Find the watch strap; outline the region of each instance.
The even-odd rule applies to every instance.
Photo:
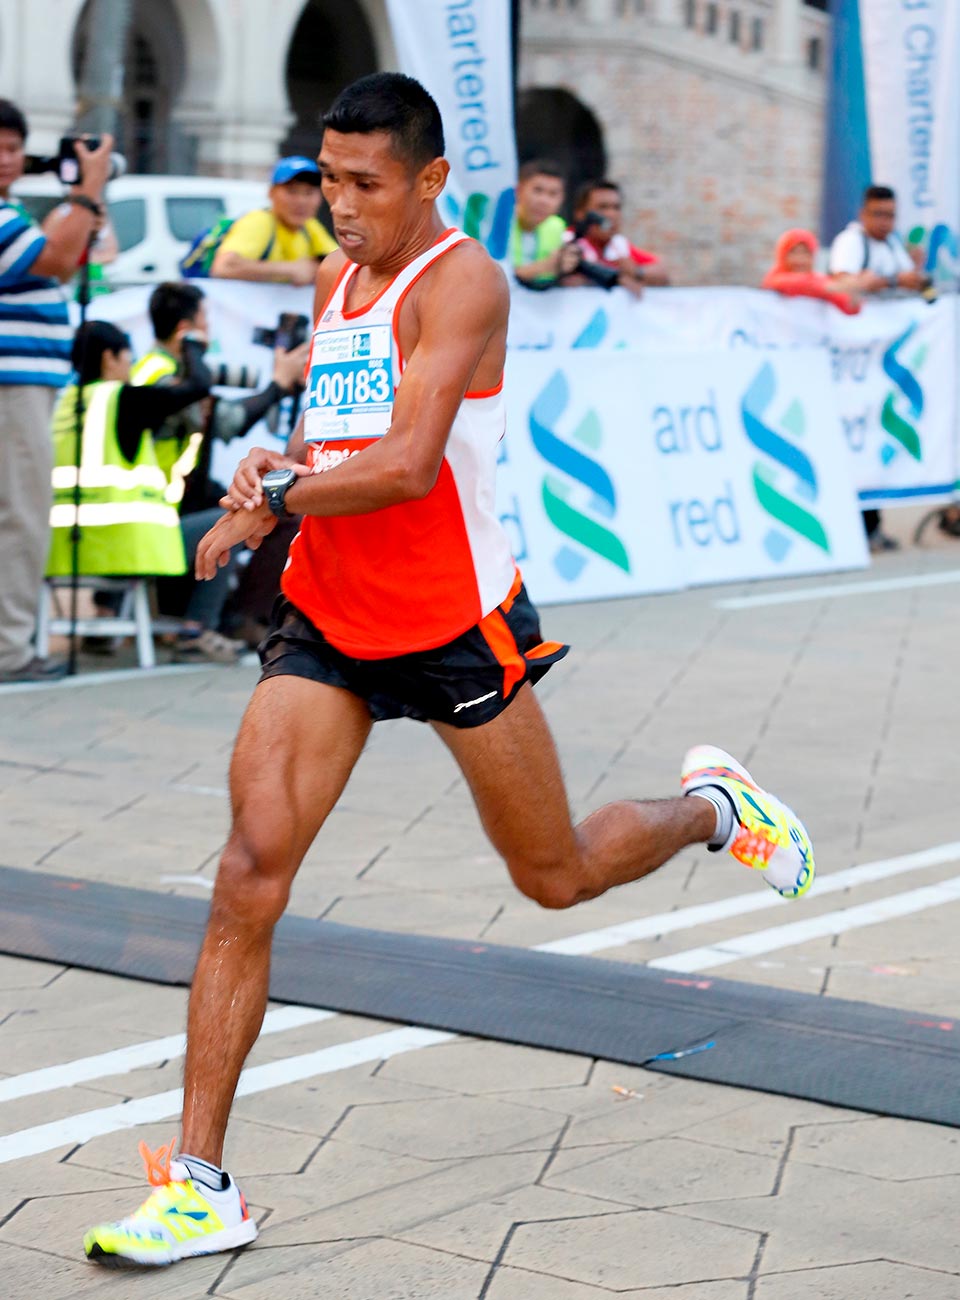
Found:
[[[72,193],[67,196],[67,202],[71,204],[85,209],[98,218],[103,215],[103,206],[91,198],[87,195],[80,193]]]

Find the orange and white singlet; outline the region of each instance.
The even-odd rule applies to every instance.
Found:
[[[306,518],[292,546],[282,585],[285,595],[338,650],[357,658],[385,658],[440,646],[472,627],[506,598],[517,576],[507,537],[495,513],[495,475],[499,442],[506,426],[502,383],[491,392],[467,393],[453,421],[437,482],[426,497],[365,514]],[[468,236],[448,230],[433,246],[406,267],[373,300],[350,312],[344,308],[348,289],[359,268],[351,262],[344,268],[315,325],[304,405],[304,434],[313,473],[327,472],[382,437],[391,425],[394,395],[405,365],[398,342],[398,318],[407,291],[430,266]]]

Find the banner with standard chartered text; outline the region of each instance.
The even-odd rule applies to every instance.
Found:
[[[960,216],[960,11],[958,0],[861,0],[859,11],[872,182],[892,186],[897,194],[899,229],[910,243],[924,245],[928,269],[956,273]]]
[[[867,301],[859,315],[847,317],[828,304],[744,288],[649,289],[639,302],[622,290],[567,289],[535,294],[518,288],[513,295],[510,326],[510,350],[525,352],[564,349],[633,352],[641,356],[670,352],[691,353],[706,349],[755,349],[761,351],[820,348],[828,359],[827,382],[852,459],[853,480],[865,505],[951,497],[958,478],[957,326],[958,297],[948,294],[930,305],[916,296]],[[821,381],[811,373],[808,388]]]
[[[622,352],[510,353],[507,368],[508,424],[498,474],[498,507],[533,598],[543,602],[563,602],[675,589],[686,585],[825,572],[867,564],[864,536],[831,395],[827,358],[820,349],[776,353],[718,352],[644,358]]]
[[[514,132],[510,0],[389,0],[387,5],[401,69],[422,83],[437,101],[443,121],[450,176],[438,207],[446,220],[482,242],[494,258],[501,261],[507,254],[517,168]]]

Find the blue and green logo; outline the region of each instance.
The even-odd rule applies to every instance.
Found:
[[[773,366],[768,361],[762,365],[744,395],[741,404],[741,415],[747,437],[764,458],[754,462],[751,480],[760,506],[774,522],[764,538],[764,548],[773,561],[782,563],[799,537],[828,553],[832,550],[827,534],[814,509],[819,497],[818,479],[812,461],[797,443],[806,433],[806,417],[802,403],[795,398],[789,401],[776,421],[777,428],[772,427],[770,412],[777,396],[777,381]]]
[[[495,198],[486,192],[475,192],[468,195],[462,204],[454,195],[447,193],[443,195],[446,214],[448,221],[482,244],[496,261],[503,260],[507,255],[515,198],[513,188],[506,188]]]
[[[924,343],[911,350],[908,362],[904,363],[899,354],[908,350],[918,326],[915,320],[883,353],[882,364],[884,372],[896,387],[885,397],[880,418],[881,425],[888,437],[881,447],[880,457],[883,464],[888,465],[902,450],[916,461],[923,461],[922,441],[916,424],[924,412],[924,393],[916,375],[926,358],[928,348]]]
[[[559,473],[544,474],[541,492],[544,509],[549,520],[565,539],[553,557],[554,568],[564,581],[575,582],[594,555],[628,574],[632,569],[627,549],[611,525],[617,514],[617,495],[613,480],[595,456],[603,440],[602,424],[597,411],[589,408],[570,428],[568,442],[556,431],[570,404],[570,388],[564,372],[557,370],[531,404],[529,426],[534,446],[543,459]],[[582,508],[573,502],[577,485],[588,493],[586,506]]]
[[[944,223],[937,223],[929,231],[925,226],[917,225],[910,230],[907,236],[908,245],[920,248],[924,253],[924,269],[929,273],[935,273],[941,260],[946,261],[948,271],[955,267],[958,251],[958,240],[956,232]]]

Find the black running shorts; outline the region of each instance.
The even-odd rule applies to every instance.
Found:
[[[339,651],[287,598],[280,596],[274,608],[272,626],[258,649],[263,668],[260,680],[290,674],[344,689],[364,700],[374,721],[403,717],[424,721],[437,721],[467,729],[490,721],[505,709],[525,681],[535,682],[569,650],[567,645],[542,640],[537,612],[522,585],[479,623],[450,642],[436,648],[383,659],[356,659]]]

